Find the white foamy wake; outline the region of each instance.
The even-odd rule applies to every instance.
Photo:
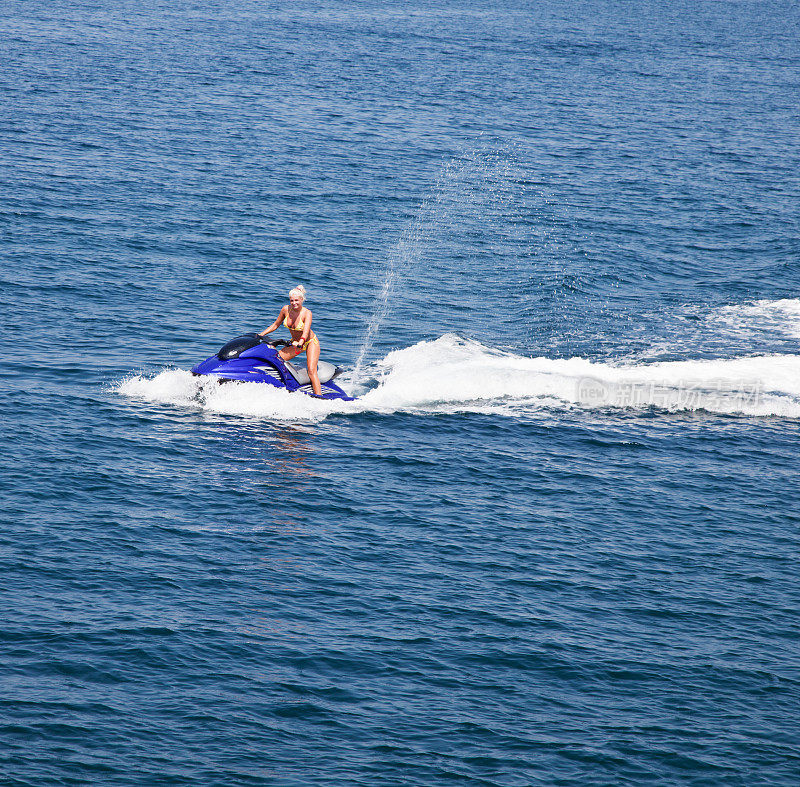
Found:
[[[320,420],[336,410],[333,403],[319,400],[300,394],[292,394],[265,384],[229,382],[224,385],[213,379],[194,376],[188,371],[180,369],[168,369],[152,377],[136,376],[128,378],[117,386],[117,392],[129,397],[146,401],[193,408],[213,413],[236,415],[287,421]]]
[[[770,331],[794,338],[800,338],[800,299],[781,299],[772,301],[768,300],[760,300],[747,304],[740,304],[725,306],[719,309],[715,315],[717,319],[734,329],[747,330]]]
[[[343,388],[360,397],[354,402],[322,401],[255,383],[225,383],[194,377],[185,370],[166,370],[152,377],[136,376],[123,381],[116,390],[123,395],[154,402],[197,408],[209,412],[287,421],[317,421],[335,413],[379,412],[436,413],[477,412],[516,416],[547,408],[659,408],[671,412],[700,410],[717,413],[800,418],[800,355],[766,355],[733,359],[621,364],[595,363],[582,358],[553,359],[505,354],[449,334],[440,338],[390,353],[368,370],[372,377],[362,381],[343,379]]]

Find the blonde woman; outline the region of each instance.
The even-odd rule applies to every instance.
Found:
[[[320,397],[322,393],[317,370],[317,366],[320,354],[320,347],[317,337],[311,329],[312,317],[312,312],[303,305],[306,295],[305,287],[301,284],[292,289],[289,293],[289,304],[283,307],[274,323],[258,335],[263,337],[275,331],[282,323],[290,332],[292,340],[291,345],[283,348],[278,352],[283,361],[289,360],[306,351],[306,364],[313,392]]]

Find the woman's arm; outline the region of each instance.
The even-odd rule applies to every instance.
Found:
[[[302,347],[308,340],[311,331],[312,313],[309,309],[305,309],[305,316],[302,317],[304,325],[303,333],[300,339],[293,342],[296,346]]]
[[[267,335],[274,331],[278,328],[282,321],[285,316],[284,312],[288,311],[285,305],[281,310],[281,311],[277,319],[267,328],[262,331],[258,335],[262,337]]]

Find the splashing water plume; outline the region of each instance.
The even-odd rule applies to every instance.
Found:
[[[356,380],[360,379],[362,369],[367,353],[371,350],[381,325],[389,309],[389,303],[396,284],[398,273],[398,268],[401,262],[412,263],[415,259],[415,253],[418,248],[417,240],[420,231],[421,223],[418,217],[389,254],[383,282],[376,300],[376,304],[368,324],[356,359],[351,377]]]
[[[423,199],[411,221],[387,255],[382,281],[350,378],[358,382],[389,311],[395,311],[400,322],[422,320],[439,334],[452,331],[466,335],[478,334],[479,326],[465,315],[485,310],[488,294],[502,290],[512,291],[522,282],[519,263],[528,255],[530,228],[524,228],[523,214],[529,211],[522,204],[524,178],[513,146],[475,149],[447,163],[438,174],[430,195]],[[465,280],[463,267],[455,267],[465,254],[480,261],[485,274],[476,289],[474,280]],[[440,302],[446,291],[447,303]]]

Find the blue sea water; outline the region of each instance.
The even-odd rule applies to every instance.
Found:
[[[11,785],[797,785],[800,781],[800,538],[797,481],[800,428],[800,8],[795,2],[620,2],[351,2],[0,0],[0,239],[2,478],[0,541],[0,782]],[[306,285],[323,356],[346,367],[343,386],[360,399],[338,405],[250,385],[202,383],[188,370],[232,336],[268,326],[298,281]]]

